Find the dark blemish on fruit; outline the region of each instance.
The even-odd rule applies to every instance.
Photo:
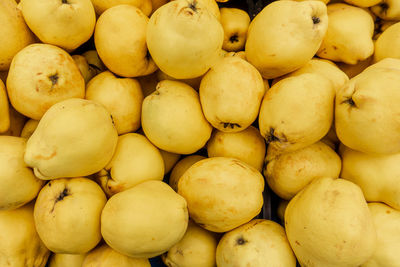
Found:
[[[177,249],[176,252],[176,254],[179,254],[183,256],[183,251],[181,249]]]
[[[316,17],[313,16],[312,18],[313,24],[317,24],[320,23],[320,18]]]
[[[69,4],[68,0],[62,0],[62,4]]]
[[[113,124],[115,125],[115,123],[113,119],[113,117],[110,113],[110,117]]]
[[[299,240],[298,242],[296,239],[295,243],[300,246]]]
[[[41,75],[42,73],[43,72],[39,72],[35,75]]]
[[[58,73],[54,73],[56,74],[51,75],[48,77],[52,83],[51,89],[52,87],[53,89],[53,86],[57,84],[59,78]]]
[[[386,213],[389,214],[392,212],[390,210],[386,210]]]
[[[236,239],[236,245],[243,245],[248,242],[248,241],[243,238],[243,236],[240,236],[240,237]]]
[[[59,195],[56,199],[55,202],[62,201],[65,197],[69,195],[69,192],[68,188],[64,188],[64,189]]]
[[[352,98],[352,97],[349,98],[341,102],[341,104],[347,104],[351,106],[352,107],[357,107],[353,99]]]
[[[51,187],[51,182],[50,183],[49,181],[48,186]]]
[[[338,49],[337,46],[333,45],[333,49],[336,50]]]
[[[229,39],[229,40],[231,43],[235,43],[239,41],[238,36],[239,35],[236,34],[232,35]]]
[[[236,128],[234,127],[241,128],[241,127],[240,125],[236,123],[222,122],[219,124],[223,124],[223,128],[225,129],[229,127],[232,129]]]
[[[268,144],[272,142],[281,142],[281,139],[276,136],[275,133],[275,129],[272,127],[271,127],[265,138],[267,143]]]
[[[197,6],[196,8],[197,4],[197,0],[193,0],[195,1],[190,2],[188,6],[189,8],[196,12],[197,10]]]

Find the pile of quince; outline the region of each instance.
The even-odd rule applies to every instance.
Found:
[[[300,266],[315,267],[400,266],[400,88],[400,0],[289,1],[271,1],[253,18],[243,10],[213,0],[0,0],[0,267],[104,267],[149,266],[156,257],[170,267],[247,266],[253,267]],[[271,206],[280,219],[267,215],[271,205],[266,197],[270,189],[280,202]]]

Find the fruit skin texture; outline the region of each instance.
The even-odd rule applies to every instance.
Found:
[[[13,106],[17,111],[26,116],[33,119],[39,120],[43,115],[52,105],[69,98],[84,98],[85,94],[85,82],[83,77],[73,59],[67,52],[57,46],[39,43],[27,46],[16,54],[12,61],[7,79],[7,90],[10,101]]]
[[[113,123],[109,112],[101,104],[88,100],[74,98],[59,102],[51,107],[44,115],[32,136],[28,139],[24,159],[25,163],[29,166],[33,168],[36,176],[41,179],[48,180],[63,177],[71,177],[86,176],[98,172],[109,162],[113,155],[118,139],[118,135]]]
[[[43,181],[35,177],[32,171],[25,163],[23,159],[26,146],[26,140],[23,138],[11,136],[0,136],[0,182],[2,185],[0,188],[0,210],[9,209],[14,209],[22,206],[34,199],[36,197],[44,183]]]
[[[186,170],[195,163],[206,158],[206,157],[198,155],[190,155],[177,162],[177,163],[172,170],[170,174],[169,180],[169,184],[176,192],[178,188],[177,188],[179,180]]]
[[[95,101],[104,105],[110,112],[119,135],[135,131],[140,128],[141,107],[143,100],[143,95],[140,84],[136,79],[128,78],[119,78],[117,77],[109,71],[105,71],[94,77],[86,86],[86,99]]]
[[[374,22],[372,16],[364,9],[341,3],[328,5],[327,9],[329,22],[327,31],[322,43],[317,53],[319,57],[342,62],[349,64],[355,64],[359,61],[365,60],[374,53],[374,44],[372,38],[374,31]]]
[[[399,164],[400,158],[400,153],[392,154],[369,154],[356,151],[342,145],[341,150],[342,163],[343,167],[340,176],[360,186],[367,201],[372,202],[382,202],[396,209],[400,209],[400,186],[398,180],[400,176],[400,168]]]
[[[40,237],[48,248],[55,253],[74,254],[82,254],[87,252],[94,248],[101,240],[100,225],[100,218],[102,210],[107,200],[105,195],[100,186],[90,179],[81,177],[67,179],[64,178],[51,181],[41,190],[35,203],[34,212],[34,216],[35,226]]]
[[[42,42],[55,45],[67,50],[71,51],[77,48],[88,40],[92,35],[96,21],[96,15],[92,4],[90,0],[69,0],[65,1],[51,0],[22,0],[19,5],[25,20],[29,27]]]
[[[138,8],[147,16],[149,16],[152,11],[152,1],[150,0],[91,0],[93,5],[96,12],[99,16],[105,11],[110,8],[117,5],[127,4],[132,5]]]
[[[33,202],[17,209],[11,210],[1,210],[0,213],[0,266],[25,267],[44,267],[51,252],[48,250],[40,239],[35,228],[33,216]]]
[[[317,142],[307,147],[291,152],[286,153],[279,155],[274,155],[274,151],[267,151],[266,164],[264,171],[264,175],[271,189],[279,196],[284,199],[289,200],[293,197],[315,178],[324,177],[339,177],[341,166],[341,159],[329,146],[321,142]]]
[[[256,120],[265,90],[263,80],[257,69],[245,60],[238,57],[226,57],[222,59],[207,72],[202,79],[200,84],[199,93],[202,109],[207,120],[217,129],[224,132],[236,132],[244,130],[248,127]]]
[[[142,182],[149,180],[162,180],[164,176],[164,161],[159,150],[144,136],[136,133],[129,133],[119,136],[117,146],[112,159],[103,170],[96,175],[100,184],[107,195],[110,196],[130,188]]]
[[[103,244],[89,252],[84,259],[83,263],[78,267],[117,267],[115,266],[122,267],[151,267],[150,263],[149,263],[148,259],[142,258],[131,258],[119,253],[111,248],[107,244]]]
[[[261,106],[259,116],[259,127],[261,135],[265,138],[271,149],[277,150],[277,152],[289,152],[306,147],[318,141],[327,134],[332,124],[334,108],[335,91],[330,81],[319,74],[313,73],[304,73],[299,75],[283,79],[272,86],[265,94]]]
[[[156,91],[145,98],[142,105],[142,128],[146,136],[154,145],[163,150],[179,154],[191,154],[203,147],[211,136],[212,127],[204,117],[197,92],[187,84],[177,81],[163,80],[157,84]]]
[[[344,145],[353,149],[366,153],[371,153],[388,154],[400,152],[400,119],[398,115],[400,112],[400,108],[398,104],[400,100],[400,59],[395,59],[387,58],[367,68],[360,74],[353,78],[343,87],[336,93],[335,116],[335,125],[337,136]]]
[[[400,248],[400,211],[392,208],[382,203],[369,203],[368,206],[372,216],[377,234],[377,248],[372,256],[368,261],[361,265],[363,267],[376,267],[380,266],[391,267],[396,267],[400,266],[398,259],[398,252]]]
[[[5,86],[3,82],[0,79],[0,133],[6,132],[9,129],[10,125],[10,121],[9,106],[8,99]]]
[[[150,74],[158,69],[151,57],[149,57],[146,42],[147,37],[146,32],[148,26],[149,18],[137,7],[130,5],[118,5],[108,9],[98,18],[94,34],[94,42],[99,56],[107,68],[114,73],[120,76],[127,77],[136,77]]]
[[[188,1],[184,0],[176,0],[168,3],[157,9],[151,16],[147,29],[147,46],[152,57],[159,68],[168,75],[178,79],[194,78],[203,75],[220,57],[224,35],[223,28],[218,20],[207,7],[204,2],[192,0]]]
[[[194,164],[183,174],[178,183],[178,193],[187,200],[190,216],[193,220],[202,227],[213,232],[226,232],[249,221],[259,213],[263,204],[264,177],[256,169],[237,159],[222,157],[214,157],[199,161]]]
[[[266,149],[265,141],[258,129],[253,126],[251,126],[242,131],[231,133],[227,133],[216,130],[210,139],[207,144],[207,149],[208,157],[216,157],[218,156],[236,158],[252,166],[261,172],[263,166]]]
[[[163,182],[152,180],[139,184],[132,188],[116,194],[109,199],[103,210],[101,217],[101,232],[104,239],[109,246],[118,252],[127,256],[137,258],[148,258],[157,256],[167,251],[184,236],[188,223],[188,214],[187,205],[185,199],[173,191],[173,189]]]
[[[218,244],[216,255],[217,255],[217,266],[221,267],[236,266],[242,266],[263,267],[267,266],[288,267],[296,267],[296,259],[288,241],[283,227],[275,222],[269,220],[259,219],[255,219],[231,231],[224,234]]]
[[[325,177],[316,179],[296,195],[289,203],[285,212],[285,227],[288,239],[295,254],[301,266],[324,266],[328,267],[339,266],[359,266],[370,258],[373,254],[376,248],[377,242],[377,235],[370,212],[361,190],[358,186],[346,180]]]
[[[374,61],[377,62],[385,58],[395,58],[400,59],[400,54],[397,49],[395,49],[400,43],[399,32],[400,34],[400,23],[394,23],[396,24],[392,25],[382,32],[382,33],[376,41],[375,46]]]
[[[11,62],[13,58],[21,49],[30,44],[35,42],[34,36],[26,24],[23,18],[21,11],[17,7],[17,3],[13,0],[4,0],[0,2],[0,25],[2,25],[0,31],[0,35],[4,37],[0,40],[2,44],[0,52],[0,71],[6,71],[9,69]]]
[[[216,250],[218,241],[216,235],[202,228],[191,221],[189,221],[188,227],[184,236],[180,241],[170,248],[168,252],[162,255],[162,260],[167,266],[192,267],[214,267],[216,263]]]
[[[266,6],[252,21],[249,26],[245,48],[246,56],[247,60],[257,68],[265,79],[275,78],[293,71],[299,68],[305,64],[314,56],[318,49],[326,32],[328,25],[327,9],[325,4],[319,1],[306,1],[302,2],[288,1],[276,1]]]

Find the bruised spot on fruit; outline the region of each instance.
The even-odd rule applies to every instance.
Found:
[[[243,238],[243,236],[241,236],[237,238],[236,241],[236,245],[243,245],[248,242],[248,241]]]
[[[58,73],[55,73],[55,74],[48,76],[48,77],[52,83],[51,89],[52,88],[58,83],[58,79],[59,79]]]
[[[53,151],[50,155],[46,156],[42,155],[38,154],[40,155],[35,155],[34,157],[35,159],[39,159],[48,160],[54,157],[55,155],[56,157],[57,152],[55,151]]]
[[[177,249],[175,253],[178,254],[179,254],[183,256],[183,251],[181,249]]]
[[[229,39],[229,40],[231,43],[235,43],[239,41],[238,36],[239,35],[236,34],[232,35]]]
[[[320,22],[320,18],[318,17],[313,16],[312,19],[314,25],[321,23]]]
[[[68,0],[62,0],[62,4],[69,4]]]
[[[113,125],[115,125],[115,123],[113,119],[113,117],[110,113],[110,117]]]
[[[236,128],[234,127],[241,128],[241,127],[240,125],[236,123],[223,122],[219,123],[222,124],[224,129],[228,128],[229,127],[232,129]]]
[[[296,240],[295,243],[300,246],[301,246],[299,242],[299,241]]]

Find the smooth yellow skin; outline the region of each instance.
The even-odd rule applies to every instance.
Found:
[[[287,152],[292,151],[306,147],[318,141],[327,134],[332,124],[335,92],[331,82],[320,74],[312,73],[306,73],[296,76],[286,78],[273,85],[266,93],[260,108],[259,121],[259,126],[260,132],[272,148],[281,152]]]
[[[29,119],[25,124],[23,128],[22,129],[20,137],[22,137],[28,139],[33,133],[36,129],[39,122],[38,120]]]
[[[138,8],[147,16],[149,16],[152,11],[152,1],[150,0],[91,0],[95,10],[96,14],[100,16],[104,11],[114,6],[125,4],[134,6]]]
[[[22,0],[19,7],[27,24],[32,31],[42,42],[55,45],[67,50],[71,51],[77,48],[88,40],[93,33],[95,27],[96,19],[94,8],[90,0],[68,0],[64,3],[58,0]]]
[[[179,180],[186,170],[195,163],[206,158],[206,157],[198,155],[190,155],[177,162],[175,166],[173,168],[170,174],[169,180],[169,184],[176,192],[178,188],[178,184]]]
[[[222,47],[223,39],[223,29],[219,21],[208,7],[206,1],[184,0],[176,0],[168,3],[157,9],[151,16],[147,29],[147,44],[150,54],[159,68],[168,75],[178,79],[184,79],[193,78],[201,76],[213,65],[218,61]],[[194,9],[190,8],[194,5]]]
[[[6,88],[3,82],[0,79],[0,133],[6,132],[10,127],[10,121],[9,106],[8,99],[7,95]]]
[[[338,3],[334,4],[330,4],[327,9],[329,22],[327,31],[322,43],[317,53],[319,57],[349,64],[355,64],[359,61],[365,60],[374,53],[374,44],[372,39],[374,32],[374,21],[371,15],[365,9],[342,3]]]
[[[135,131],[139,129],[140,125],[141,111],[141,106],[144,99],[140,84],[136,79],[128,78],[119,78],[109,71],[105,71],[94,77],[86,86],[86,99],[95,101],[105,106],[112,116],[116,128],[119,135]]]
[[[164,182],[151,180],[147,181],[127,190],[114,195],[108,201],[103,210],[101,218],[101,232],[104,239],[109,246],[118,252],[130,257],[139,258],[148,258],[157,256],[167,251],[184,236],[188,223],[188,213],[186,201],[183,197],[174,192],[172,188]]]
[[[332,84],[336,91],[340,89],[349,79],[346,73],[341,70],[336,64],[331,61],[325,59],[313,58],[303,66],[297,70],[286,75],[284,75],[273,80],[273,84],[285,78],[290,77],[297,76],[304,73],[316,73],[321,75],[330,80]]]
[[[264,188],[264,178],[256,169],[237,159],[221,157],[214,157],[199,161],[192,165],[180,178],[178,184],[178,193],[187,200],[190,216],[193,220],[202,227],[213,232],[225,232],[237,227],[249,221],[259,213],[263,204],[263,199],[262,192]]]
[[[278,155],[274,155],[274,151],[268,150],[266,158],[266,166],[264,169],[264,175],[271,189],[279,196],[283,199],[290,200],[308,184],[313,180],[320,177],[329,177],[338,178],[341,170],[341,160],[334,150],[327,145],[321,142],[317,142],[307,147],[291,152]]]
[[[110,196],[128,189],[131,188],[140,183],[149,180],[162,180],[164,176],[164,161],[159,150],[143,135],[135,133],[130,133],[119,136],[117,146],[112,159],[102,171],[97,174],[98,179],[105,193]]]
[[[221,15],[221,19],[220,17],[221,24],[224,30],[224,40],[222,48],[227,51],[238,51],[243,50],[245,45],[247,32],[250,22],[250,18],[247,12],[243,10],[236,8],[220,8]]]
[[[20,137],[21,132],[27,119],[27,118],[15,110],[12,105],[9,105],[10,126],[6,132],[0,133],[0,136],[4,135],[5,136],[13,136]]]
[[[156,91],[144,99],[142,107],[142,128],[147,138],[160,149],[179,154],[191,154],[203,147],[211,136],[212,127],[204,117],[197,92],[190,86],[178,81],[163,80],[157,84]]]
[[[373,254],[377,246],[377,236],[372,217],[360,188],[356,185],[344,179],[337,179],[326,177],[316,179],[307,186],[290,201],[285,212],[285,227],[287,236],[291,246],[301,266],[323,266],[327,267],[348,266],[359,266],[370,258]]]
[[[371,7],[370,9],[374,14],[382,19],[387,20],[399,20],[400,18],[400,2],[396,0],[383,0],[378,4],[376,5]]]
[[[159,150],[164,161],[164,166],[165,174],[169,173],[178,161],[180,159],[181,155],[176,153],[173,153],[160,149]]]
[[[87,252],[94,248],[101,239],[100,226],[100,218],[102,210],[107,200],[105,195],[100,186],[90,179],[78,177],[69,179],[56,179],[46,184],[40,192],[35,203],[34,212],[35,225],[38,233],[41,239],[48,248],[54,253],[73,254],[82,254]]]
[[[245,49],[247,60],[257,68],[265,79],[275,78],[293,71],[299,68],[305,64],[314,56],[318,49],[326,32],[328,25],[327,9],[325,4],[319,1],[305,1],[301,2],[291,1],[276,1],[266,6],[251,22],[249,27]],[[318,23],[314,24],[313,17]]]
[[[0,53],[0,71],[6,71],[9,69],[11,62],[13,58],[21,49],[30,44],[35,42],[35,37],[29,29],[24,20],[21,11],[17,7],[17,3],[13,0],[4,0],[0,2],[0,25],[2,25],[0,31],[0,39],[2,46]]]
[[[0,136],[0,182],[2,185],[0,188],[0,210],[17,208],[29,202],[35,198],[44,184],[41,180],[35,177],[31,169],[25,164],[23,159],[26,146],[26,140],[23,138],[11,136]]]
[[[395,58],[400,59],[400,52],[399,52],[394,48],[400,44],[400,36],[399,38],[400,30],[400,23],[395,23],[384,31],[376,41],[375,46],[374,61],[377,62],[385,58]]]
[[[264,163],[264,159],[266,151],[266,147],[264,138],[261,135],[258,129],[253,126],[251,126],[242,131],[233,133],[228,133],[215,130],[215,131],[207,144],[208,157],[220,157],[218,156],[236,158],[254,167],[259,171],[261,171]]]
[[[25,267],[44,267],[51,252],[48,250],[40,239],[36,231],[33,216],[33,202],[17,209],[11,210],[1,210],[0,213],[0,266]]]
[[[39,120],[48,109],[53,105],[63,100],[71,98],[83,98],[85,95],[85,82],[79,69],[70,55],[64,50],[53,45],[39,43],[30,45],[21,50],[14,58],[11,64],[7,80],[7,91],[11,103],[16,110],[26,116],[35,120]]]
[[[148,55],[146,43],[146,31],[149,19],[139,8],[131,5],[119,5],[108,9],[98,18],[95,30],[94,37],[95,46],[99,56],[102,61],[108,69],[119,76],[128,77],[136,77],[150,74],[156,71],[157,67],[153,61]]]
[[[131,266],[138,267],[151,267],[150,262],[146,259],[132,258],[119,253],[111,248],[107,244],[103,244],[95,249],[88,253],[83,262],[79,267],[133,267]]]
[[[71,177],[86,176],[97,172],[104,168],[112,158],[117,143],[118,135],[112,121],[110,114],[104,106],[93,101],[73,98],[73,99],[65,100],[54,105],[49,109],[40,121],[36,129],[32,135],[28,140],[24,157],[26,164],[34,169],[35,175],[39,178],[47,180],[63,177]]]
[[[206,73],[200,83],[199,94],[203,112],[206,118],[215,129],[226,132],[236,132],[244,130],[248,127],[256,120],[265,90],[263,80],[256,68],[246,61],[238,57],[224,57]]]
[[[371,258],[360,266],[365,267],[378,267],[382,266],[389,267],[396,267],[400,266],[398,259],[398,252],[400,248],[400,211],[392,208],[382,203],[369,203],[368,206],[372,216],[377,234],[377,248]]]
[[[357,76],[351,79],[342,89],[337,92],[335,110],[335,126],[337,135],[343,144],[353,149],[367,153],[378,153],[387,154],[400,152],[400,136],[397,134],[400,129],[400,121],[396,114],[399,114],[400,108],[397,103],[400,101],[400,92],[399,88],[400,78],[400,60],[388,58],[370,66]]]
[[[168,266],[191,267],[212,267],[216,266],[216,249],[218,243],[216,235],[202,228],[191,221],[190,220],[185,234],[182,239],[168,250],[162,257],[163,262]]]
[[[372,6],[380,4],[383,0],[344,0],[344,2],[355,6],[367,8],[368,7],[372,7]]]
[[[54,253],[50,256],[49,263],[49,267],[82,267],[83,260],[85,259],[86,254],[68,254]]]
[[[259,219],[255,219],[229,232],[225,233],[219,242],[216,253],[217,267],[239,266],[243,267],[246,266],[263,267],[267,266],[286,267],[296,267],[296,259],[288,241],[283,227],[277,223],[269,220]]]
[[[344,146],[341,149],[341,154],[343,165],[341,176],[342,177],[360,186],[367,201],[372,202],[383,202],[396,209],[400,209],[400,187],[398,181],[398,177],[400,177],[400,166],[397,164],[400,159],[400,153],[392,154],[369,154],[356,151]]]

